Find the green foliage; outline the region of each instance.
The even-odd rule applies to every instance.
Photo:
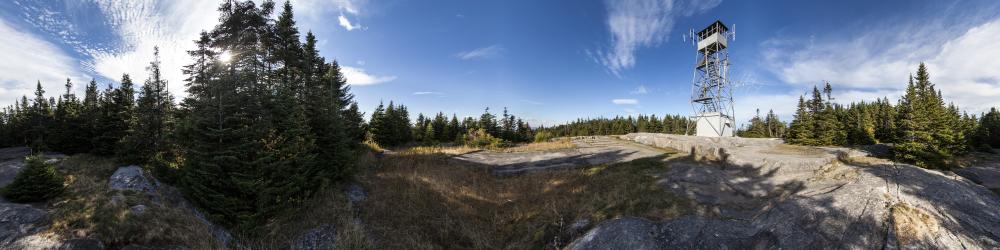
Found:
[[[536,142],[545,142],[549,141],[554,138],[553,134],[551,132],[547,131],[540,131],[536,133],[535,134],[533,141]]]
[[[1000,112],[995,106],[988,111],[982,115],[978,122],[978,126],[975,132],[972,142],[976,147],[983,151],[993,151],[988,149],[991,147],[994,149],[1000,149]],[[974,120],[975,116],[970,119]]]
[[[122,147],[117,153],[120,161],[127,163],[147,163],[158,153],[168,150],[171,144],[168,139],[175,126],[173,96],[168,92],[166,79],[162,79],[161,74],[158,48],[154,48],[154,59],[147,68],[150,74],[141,89],[134,115],[134,120],[129,123],[129,127],[121,141]]]
[[[769,138],[782,137],[787,129],[786,124],[780,120],[772,110],[768,113],[766,118],[761,118],[759,112],[750,120],[749,124],[746,128],[736,131],[737,136],[749,138]]]
[[[587,119],[579,119],[569,123],[547,128],[542,128],[537,131],[548,131],[556,137],[575,136],[612,135],[618,135],[636,132],[665,133],[670,134],[686,134],[687,131],[694,129],[693,124],[689,129],[689,118],[679,115],[666,115],[662,118],[658,118],[654,115],[639,115],[635,117],[630,116],[626,117],[603,118]]]
[[[363,121],[337,62],[326,62],[316,48],[317,38],[308,32],[302,44],[293,17],[291,5],[286,2],[276,21],[270,18],[275,6],[270,0],[258,5],[251,1],[231,1],[220,5],[220,24],[210,32],[204,32],[196,42],[196,49],[189,52],[194,62],[185,67],[189,95],[182,103],[176,133],[179,151],[184,153],[178,179],[188,196],[209,212],[212,218],[227,225],[248,229],[256,227],[284,209],[300,203],[322,188],[349,177],[353,173],[354,152],[363,137]],[[378,130],[398,132],[399,127],[409,129],[405,107],[390,104],[388,109],[377,112],[376,116],[389,119],[371,122]],[[221,50],[233,55],[230,60],[223,61],[218,57]],[[383,137],[378,143],[391,144],[396,141],[382,141],[392,137]]]
[[[921,64],[917,71],[917,76],[911,79],[904,96],[899,105],[899,112],[897,142],[894,146],[894,152],[897,159],[924,167],[949,168],[947,161],[953,157],[967,152],[965,134],[972,132],[963,130],[960,124],[961,117],[956,108],[946,106],[940,93],[936,91],[929,79],[929,74],[924,64]]]
[[[816,143],[813,135],[813,128],[815,123],[813,118],[813,114],[807,110],[807,106],[804,97],[800,97],[796,113],[793,120],[790,125],[789,131],[786,135],[786,141],[792,144],[807,145],[815,145]]]
[[[467,146],[481,148],[500,148],[509,146],[508,143],[501,139],[495,137],[490,134],[484,129],[478,128],[470,131],[466,134],[461,136],[459,140],[462,144]]]
[[[43,201],[61,194],[64,189],[64,178],[55,168],[52,164],[45,163],[43,157],[39,155],[33,155],[25,159],[26,165],[10,184],[3,189],[3,194],[6,199],[16,202],[34,202]]]
[[[814,86],[811,101],[800,97],[799,106],[785,139],[791,144],[832,146],[861,145],[880,143],[893,143],[895,157],[899,160],[924,167],[939,168],[948,168],[952,158],[967,153],[970,147],[981,147],[989,137],[985,124],[985,117],[978,121],[973,117],[960,113],[956,106],[945,104],[941,94],[930,81],[929,74],[925,65],[920,64],[915,77],[910,78],[905,94],[894,107],[887,98],[879,99],[874,102],[852,103],[846,107],[832,102],[832,87],[827,83],[821,92]],[[974,139],[973,136],[986,139]]]

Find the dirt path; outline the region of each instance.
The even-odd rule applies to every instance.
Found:
[[[638,159],[659,156],[672,152],[668,150],[653,147],[606,136],[589,136],[587,137],[575,137],[571,139],[576,146],[575,148],[529,152],[515,152],[509,153],[490,151],[480,151],[456,156],[455,159],[493,166],[493,172],[498,175],[511,175],[534,171],[561,169],[565,169],[577,167],[626,162]]]

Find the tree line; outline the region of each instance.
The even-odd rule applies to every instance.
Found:
[[[624,117],[620,116],[609,118],[578,119],[572,122],[551,127],[538,129],[555,137],[570,136],[617,135],[638,132],[663,133],[670,134],[684,134],[689,130],[688,124],[689,120],[687,117],[679,115],[664,115],[661,119],[654,115],[645,115],[641,114],[635,117],[629,116]],[[690,129],[694,129],[693,124]]]
[[[382,146],[398,146],[411,143],[428,144],[453,143],[464,144],[478,144],[476,146],[487,146],[472,142],[479,140],[491,140],[496,139],[493,146],[501,146],[505,144],[527,142],[534,138],[534,129],[526,122],[509,113],[505,107],[501,117],[491,114],[488,107],[479,118],[465,117],[460,121],[455,113],[449,118],[441,111],[432,117],[419,113],[415,121],[411,123],[406,106],[390,102],[388,106],[381,104],[373,111],[369,125],[369,136],[372,141]]]
[[[779,117],[771,110],[767,113],[765,117],[761,118],[760,113],[758,108],[756,115],[749,120],[748,124],[741,128],[735,131],[736,135],[740,137],[751,138],[783,138],[787,129],[787,124],[779,119]]]
[[[941,93],[930,80],[927,68],[922,62],[918,67],[916,76],[911,76],[904,94],[894,106],[887,97],[870,102],[865,101],[841,105],[832,101],[832,86],[827,82],[822,90],[814,86],[810,99],[800,96],[797,110],[785,136],[786,141],[793,144],[821,146],[838,146],[867,145],[879,143],[891,144],[894,158],[901,161],[915,164],[919,166],[937,168],[947,168],[952,165],[951,161],[954,157],[964,155],[973,150],[992,151],[991,147],[1000,147],[1000,116],[995,107],[978,117],[961,111],[953,104],[945,102]]]

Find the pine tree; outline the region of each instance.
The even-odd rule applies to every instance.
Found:
[[[443,140],[449,142],[456,141],[458,134],[464,133],[461,128],[461,126],[455,114],[454,113],[449,122],[445,128],[444,134],[445,136]]]
[[[45,98],[44,94],[45,92],[39,81],[36,86],[35,98],[28,116],[28,125],[27,138],[29,138],[32,150],[36,152],[48,149],[47,140],[52,123],[52,112],[50,104],[51,102]]]
[[[496,137],[500,137],[500,128],[496,121],[495,116],[489,112],[489,108],[487,107],[484,112],[480,117],[477,128],[481,128],[485,131],[492,136]]]
[[[45,163],[43,158],[39,155],[34,155],[25,159],[26,163],[25,168],[18,173],[12,182],[3,188],[3,196],[10,201],[19,202],[32,202],[43,201],[61,194],[64,189],[64,178],[55,168],[52,164]]]
[[[976,130],[973,142],[981,148],[987,147],[991,147],[995,149],[1000,149],[1000,112],[996,107],[992,107],[989,111],[983,114],[979,119],[978,126]],[[989,151],[988,149],[983,151]]]
[[[120,160],[130,163],[146,163],[158,153],[165,151],[171,144],[168,139],[173,130],[174,124],[174,109],[173,98],[167,88],[167,81],[162,78],[159,57],[159,49],[154,47],[154,58],[147,68],[149,77],[141,88],[135,111],[135,121],[131,123],[126,136],[123,140],[125,147],[119,152]]]
[[[52,137],[51,144],[51,148],[58,151],[70,154],[84,152],[89,149],[89,137],[85,137],[86,133],[82,127],[84,122],[81,117],[82,107],[80,102],[72,91],[73,84],[68,78],[65,86],[66,92],[60,97],[60,101],[56,104],[56,108],[54,114],[54,122],[53,131],[50,131]]]
[[[934,89],[934,85],[929,81],[929,74],[925,66],[922,62],[918,68],[916,77],[911,77],[905,96],[900,101],[898,124],[897,126],[900,131],[894,149],[897,159],[925,167],[948,168],[946,161],[957,155],[965,154],[965,137],[957,131],[955,126],[959,118],[957,112],[950,110],[944,104],[941,94]]]
[[[807,104],[804,97],[800,96],[796,113],[793,120],[790,125],[788,133],[786,135],[786,141],[792,144],[809,145],[816,145],[817,143],[813,135],[814,120],[813,115],[810,111],[810,104]]]

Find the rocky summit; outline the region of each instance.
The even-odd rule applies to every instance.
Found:
[[[703,160],[696,163],[672,165],[667,172],[657,174],[661,186],[698,202],[699,214],[667,221],[651,221],[635,218],[621,218],[605,221],[572,243],[568,249],[653,249],[676,248],[701,249],[810,249],[823,248],[884,249],[908,248],[925,249],[997,249],[1000,245],[1000,197],[983,186],[954,173],[931,170],[870,157],[863,151],[844,148],[818,148],[791,146],[773,139],[710,138],[660,134],[637,133],[621,136],[622,139],[656,147],[673,148],[690,153],[693,158]]]

